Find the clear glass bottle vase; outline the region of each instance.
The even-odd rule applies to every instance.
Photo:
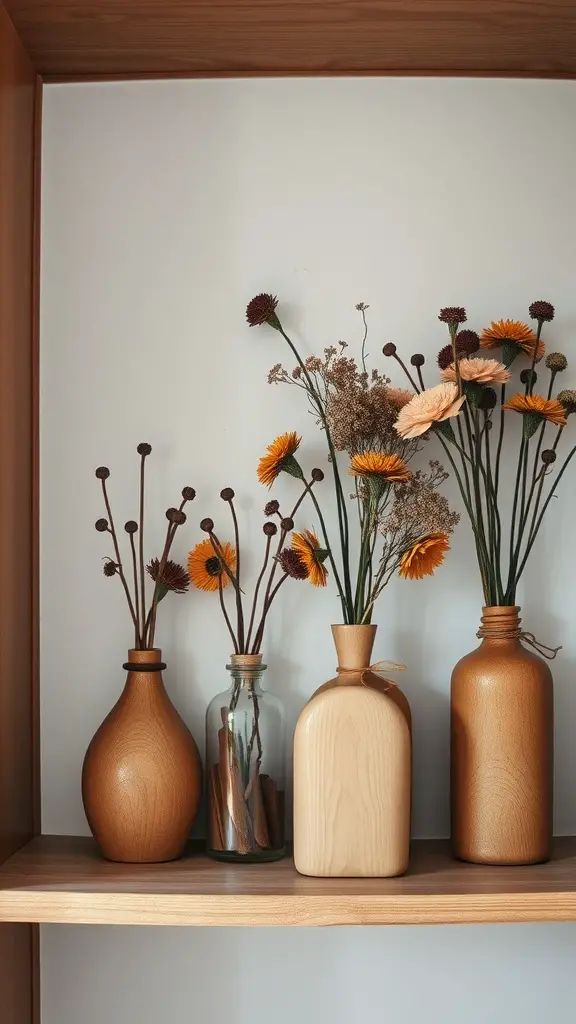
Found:
[[[242,862],[269,861],[281,858],[285,852],[284,794],[285,784],[285,723],[283,706],[279,700],[260,686],[265,666],[260,655],[233,655],[227,668],[232,678],[230,688],[213,699],[207,711],[207,740],[206,745],[208,801],[208,853],[217,859]]]

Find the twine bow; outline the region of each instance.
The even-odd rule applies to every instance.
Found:
[[[397,685],[387,678],[387,676],[383,673],[403,671],[407,669],[404,664],[391,661],[379,661],[361,670],[361,681],[362,685],[369,687],[370,683],[367,678],[367,674],[371,673],[378,676],[385,681],[389,683],[389,687]],[[338,672],[356,672],[357,670],[339,668]]]
[[[512,629],[504,627],[496,627],[492,625],[488,627],[481,626],[477,633],[477,637],[481,639],[488,637],[495,639],[516,639],[531,647],[548,660],[553,660],[562,649],[562,645],[554,648],[548,646],[538,641],[533,633],[527,632],[520,628]]]

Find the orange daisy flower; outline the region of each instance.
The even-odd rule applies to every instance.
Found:
[[[506,410],[513,411],[535,418],[535,430],[539,421],[547,421],[554,425],[563,427],[567,425],[566,408],[556,399],[547,399],[539,395],[527,395],[519,393],[511,398],[501,407]]]
[[[292,533],[292,549],[298,553],[307,571],[308,578],[313,586],[326,586],[328,574],[323,564],[328,556],[328,552],[321,548],[317,537],[313,531],[307,530],[302,533]]]
[[[193,585],[197,588],[204,591],[218,591],[219,587],[225,588],[230,582],[229,577],[225,570],[222,559],[216,552],[210,539],[206,539],[201,542],[189,553],[187,561],[188,574]],[[227,542],[222,545],[223,559],[230,570],[235,574],[236,566],[236,550]]]
[[[277,478],[281,471],[285,471],[296,477],[302,477],[302,472],[299,465],[294,456],[301,442],[301,437],[295,432],[287,432],[274,440],[267,448],[267,454],[260,459],[257,472],[260,483],[270,487]]]
[[[428,575],[433,575],[435,569],[442,564],[446,553],[450,547],[447,534],[442,532],[428,535],[416,541],[410,549],[402,556],[398,572],[400,576],[406,579],[421,579]]]
[[[386,454],[379,452],[370,451],[354,455],[350,464],[350,475],[376,477],[390,483],[405,483],[409,481],[412,475],[405,461],[399,456],[395,454]]]
[[[532,328],[522,322],[509,319],[504,319],[492,322],[490,328],[486,328],[481,335],[480,342],[482,347],[492,349],[499,346],[506,345],[515,346],[533,357],[537,337]],[[541,359],[546,351],[543,341],[538,341],[536,361]]]

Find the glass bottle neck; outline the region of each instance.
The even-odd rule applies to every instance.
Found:
[[[262,693],[261,681],[266,666],[260,666],[257,670],[251,669],[251,670],[237,666],[229,665],[227,667],[231,676],[231,689],[235,690],[242,688],[253,693]]]
[[[262,663],[262,655],[238,654],[231,655],[231,662],[227,667],[232,677],[232,681],[231,686],[234,691],[243,688],[252,692],[257,693],[261,692],[261,684],[262,676],[267,666]]]

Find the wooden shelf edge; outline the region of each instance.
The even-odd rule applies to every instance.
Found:
[[[0,922],[23,923],[183,926],[308,926],[454,924],[576,921],[576,838],[556,838],[552,858],[547,864],[513,868],[466,864],[452,860],[446,841],[414,841],[409,872],[400,878],[309,878],[298,874],[290,858],[270,864],[224,864],[211,861],[192,844],[184,859],[169,864],[151,865],[116,864],[104,861],[90,838],[59,836],[38,836],[0,867]]]
[[[471,899],[468,895],[454,896],[395,897],[369,896],[261,896],[233,895],[203,896],[82,893],[40,893],[22,890],[0,893],[0,922],[24,922],[66,924],[162,926],[223,926],[228,927],[277,926],[320,927],[362,925],[415,925],[576,921],[576,893],[484,895]]]

